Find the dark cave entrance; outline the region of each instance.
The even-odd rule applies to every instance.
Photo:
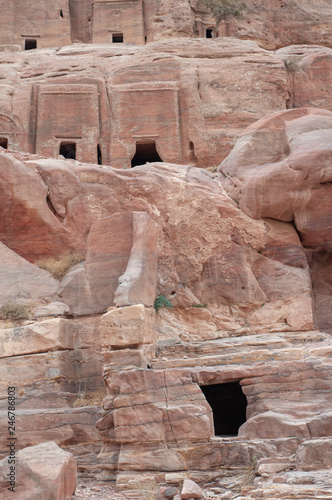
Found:
[[[246,413],[247,401],[239,382],[232,382],[230,383],[219,384],[213,385],[201,386],[201,389],[212,410],[216,437],[217,436],[237,436],[239,428],[246,420]]]
[[[5,148],[3,149],[8,149],[8,139],[3,137],[0,137],[0,147]]]
[[[206,29],[206,38],[213,38],[213,29]]]
[[[59,154],[61,155],[66,159],[76,159],[76,143],[72,142],[61,142],[60,147]]]
[[[101,149],[99,143],[97,146],[97,154],[98,164],[101,165],[102,165],[102,154]]]
[[[150,163],[155,162],[161,162],[163,161],[160,157],[157,151],[156,146],[156,141],[149,141],[145,142],[136,142],[136,151],[134,156],[131,162],[131,166],[132,168],[139,165],[142,165],[148,162]]]
[[[114,33],[112,36],[112,42],[115,43],[123,43],[123,33]]]
[[[36,49],[37,47],[37,40],[35,39],[25,39],[25,50],[29,50]]]

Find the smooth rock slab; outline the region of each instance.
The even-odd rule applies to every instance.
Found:
[[[77,327],[72,321],[60,319],[52,319],[23,326],[19,326],[9,329],[1,330],[0,345],[0,358],[6,357],[61,350],[73,349],[77,332]]]
[[[15,500],[34,500],[38,499],[49,500],[70,500],[75,491],[77,470],[76,469],[76,463],[73,455],[60,449],[55,442],[50,441],[36,446],[26,448],[17,452],[16,456],[15,471],[15,493],[8,490],[7,475],[10,471],[7,457],[0,462],[0,495],[2,499],[7,500],[15,498]]]
[[[41,301],[48,297],[55,297],[59,284],[48,272],[32,264],[17,254],[5,245],[0,242],[0,258],[1,262],[0,273],[0,307],[9,301],[21,302],[34,301]]]
[[[114,346],[123,348],[129,346],[153,342],[155,339],[154,323],[155,319],[155,312],[153,308],[146,308],[141,304],[118,308],[113,308],[101,317],[100,327],[102,343],[105,347]]]

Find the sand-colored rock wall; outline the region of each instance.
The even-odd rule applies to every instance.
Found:
[[[260,118],[275,112],[303,106],[313,106],[332,110],[327,90],[330,80],[331,50],[323,47],[302,47],[300,56],[293,47],[273,53],[263,50],[252,42],[224,38],[209,40],[178,40],[155,42],[142,47],[101,45],[67,47],[57,51],[40,52],[37,56],[31,53],[10,53],[0,56],[3,85],[0,89],[1,112],[0,117],[0,144],[7,148],[55,158],[60,155],[81,161],[110,165],[116,168],[129,168],[133,165],[157,160],[206,168],[216,166],[230,151],[244,128]]]

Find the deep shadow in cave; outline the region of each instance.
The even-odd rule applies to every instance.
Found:
[[[8,139],[3,137],[0,137],[0,146],[5,149],[8,149]]]
[[[32,50],[37,48],[37,40],[35,39],[25,39],[25,50]]]
[[[59,154],[61,155],[66,159],[76,159],[76,143],[72,142],[61,142],[60,147]]]
[[[239,382],[232,382],[229,383],[201,386],[201,389],[213,412],[213,415],[215,431],[215,436],[237,436],[239,428],[246,420],[246,413],[247,401]]]
[[[142,165],[148,162],[152,163],[153,162],[161,162],[163,161],[160,157],[157,151],[156,146],[156,141],[150,141],[148,142],[140,142],[136,143],[136,152],[131,162],[131,167],[136,167],[134,166]]]

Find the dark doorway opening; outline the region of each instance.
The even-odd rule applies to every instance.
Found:
[[[190,162],[196,162],[197,160],[196,156],[195,155],[195,150],[194,145],[192,141],[190,141],[189,146],[189,158]]]
[[[35,39],[25,39],[25,50],[29,50],[36,49],[37,47],[37,40]]]
[[[220,436],[237,436],[239,427],[246,421],[246,413],[247,401],[239,382],[231,382],[233,383],[228,383],[204,386],[200,386],[202,391],[212,409],[215,429],[215,435]]]
[[[206,29],[206,38],[213,38],[213,29]]]
[[[123,43],[123,33],[116,33],[112,35],[112,42],[115,43]]]
[[[5,149],[8,149],[8,139],[6,138],[1,138],[0,136],[0,146]]]
[[[61,8],[59,13],[61,18],[63,18],[64,17],[63,12],[63,11]]]
[[[76,159],[76,143],[68,142],[62,142],[61,141],[59,154],[63,156],[67,159]]]
[[[131,167],[136,167],[134,166],[142,165],[148,162],[150,163],[155,162],[161,162],[163,161],[160,157],[157,151],[156,146],[156,141],[150,141],[148,142],[140,142],[136,143],[136,152],[131,162]]]
[[[101,165],[102,165],[102,155],[99,143],[97,146],[97,152],[98,164]]]

